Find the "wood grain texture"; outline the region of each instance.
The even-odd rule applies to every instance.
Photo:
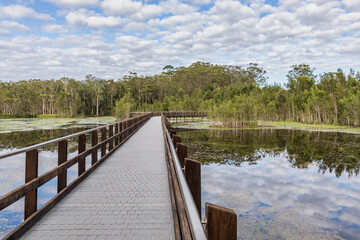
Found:
[[[205,203],[205,213],[207,221],[206,227],[206,231],[208,240],[237,240],[237,215],[233,210],[215,205],[210,203]]]
[[[101,141],[105,141],[106,139],[106,131],[107,131],[106,127],[105,127],[101,129]],[[105,156],[106,154],[106,145],[103,145],[101,148],[101,157]]]
[[[86,147],[86,136],[87,135],[83,134],[78,137],[78,154],[80,154],[84,152]],[[85,172],[85,167],[86,169],[85,162],[85,157],[80,157],[78,165],[78,176],[79,176]]]
[[[191,193],[193,197],[196,206],[200,217],[201,215],[201,164],[200,162],[185,158],[185,177]]]
[[[64,140],[58,143],[58,166],[59,166],[67,161],[68,145],[67,140]],[[67,171],[65,171],[58,175],[57,187],[57,191],[58,193],[62,191],[67,185]]]
[[[96,146],[98,143],[98,131],[96,130],[92,132],[91,139],[92,143],[92,147]],[[91,160],[93,166],[97,161],[98,159],[98,152],[97,150],[92,153],[92,157]]]
[[[182,168],[184,168],[185,164],[185,157],[186,159],[188,155],[188,151],[187,146],[180,143],[177,143],[176,148],[177,154]]]
[[[25,183],[27,183],[38,177],[38,151],[39,150],[36,149],[26,152],[25,176]],[[37,211],[37,189],[34,190],[25,195],[24,218],[25,220],[31,216],[31,215]]]

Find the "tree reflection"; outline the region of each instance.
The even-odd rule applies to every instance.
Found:
[[[185,131],[179,131],[182,140],[189,148],[189,157],[200,161],[204,164],[214,163],[240,166],[245,163],[250,164],[256,164],[268,155],[277,156],[283,155],[287,158],[292,167],[301,168],[306,168],[310,165],[314,165],[318,167],[318,171],[323,174],[327,172],[333,173],[339,178],[345,171],[350,176],[359,174],[360,168],[359,164],[360,150],[360,135],[331,132],[308,131],[280,129],[258,129],[256,130],[207,130]]]

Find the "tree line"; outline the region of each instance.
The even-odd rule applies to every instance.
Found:
[[[104,80],[91,75],[86,76],[85,80],[79,81],[65,77],[58,80],[40,80],[36,79],[14,82],[0,82],[0,114],[58,114],[66,116],[89,115],[110,115],[114,114],[120,117],[124,117],[131,111],[208,111],[225,125],[231,127],[247,126],[259,120],[267,121],[272,120],[287,120],[308,123],[317,123],[359,126],[360,110],[360,73],[351,69],[348,75],[342,70],[315,75],[313,68],[305,64],[293,65],[287,75],[287,83],[283,86],[276,84],[267,84],[266,71],[257,64],[251,63],[247,66],[218,65],[201,62],[196,62],[189,66],[175,68],[170,65],[165,66],[162,73],[151,76],[142,76],[132,72],[118,80]]]

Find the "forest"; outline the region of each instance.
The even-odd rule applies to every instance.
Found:
[[[10,82],[0,82],[0,116],[30,116],[35,117],[39,115],[84,116],[115,115],[119,117],[126,117],[130,111],[208,111],[213,118],[221,121],[226,127],[240,127],[252,125],[259,121],[297,121],[295,122],[359,126],[360,114],[360,73],[351,69],[349,74],[345,74],[343,70],[339,69],[335,72],[327,72],[317,75],[313,74],[315,69],[306,64],[292,65],[287,75],[287,83],[282,86],[278,84],[268,84],[265,70],[257,64],[251,63],[247,66],[218,65],[204,62],[197,62],[187,67],[174,67],[170,65],[165,66],[160,74],[149,76],[143,76],[133,72],[117,80],[106,80],[88,74],[82,81],[66,77],[56,80],[43,80],[35,79]]]

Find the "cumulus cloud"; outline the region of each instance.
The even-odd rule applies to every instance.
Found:
[[[74,11],[67,14],[65,18],[68,23],[68,24],[76,26],[84,27],[97,28],[104,28],[117,27],[121,26],[123,20],[119,17],[107,16],[109,17],[101,16],[100,14],[96,14],[94,11],[90,11],[85,9],[79,9],[81,10]]]
[[[349,11],[360,11],[360,0],[343,0],[343,4],[346,6]]]
[[[43,25],[42,30],[43,32],[52,33],[67,33],[68,31],[63,25],[51,24],[45,24],[47,25]]]
[[[50,15],[42,13],[38,13],[31,8],[28,8],[24,6],[20,5],[10,5],[6,6],[0,6],[0,18],[9,18],[14,19],[27,18],[31,18],[43,20],[54,20]]]
[[[120,1],[114,0],[104,0],[101,4],[101,6],[103,10],[107,15],[114,16],[127,16],[133,18],[131,19],[140,20],[145,20],[159,15],[163,12],[163,8],[161,6],[153,4],[142,4],[142,2],[133,1],[129,0],[124,0]]]
[[[98,6],[99,2],[99,0],[43,0],[54,4],[61,7],[71,8],[86,7],[94,7]]]
[[[204,61],[222,64],[245,64],[251,62],[260,63],[269,73],[271,82],[284,81],[290,65],[304,62],[324,71],[334,71],[338,68],[360,68],[358,47],[360,34],[359,0],[306,0],[281,0],[275,5],[264,0],[246,1],[224,0],[213,1],[207,0],[186,1],[174,0],[156,1],[108,0],[73,1],[67,0],[43,0],[54,3],[54,7],[61,7],[50,11],[56,12],[56,22],[49,24],[40,23],[34,26],[19,21],[17,26],[13,20],[27,17],[44,20],[52,20],[49,14],[38,13],[39,9],[18,5],[0,6],[0,21],[10,21],[0,24],[1,44],[1,56],[17,55],[8,49],[17,49],[17,32],[28,32],[32,29],[41,29],[43,33],[58,33],[57,37],[50,35],[46,38],[35,35],[21,38],[29,43],[19,50],[19,55],[31,53],[33,57],[42,54],[45,50],[56,59],[47,61],[48,66],[56,62],[62,64],[57,66],[58,71],[66,69],[68,65],[60,57],[56,58],[56,54],[67,54],[68,49],[72,49],[72,58],[78,58],[73,65],[95,64],[104,64],[101,69],[108,69],[107,74],[122,71],[126,74],[129,69],[136,70],[142,74],[154,74],[160,72],[163,66],[169,63],[173,65],[187,65],[195,61]],[[28,79],[46,73],[33,66],[33,62],[24,60],[23,65],[29,64]],[[81,60],[84,53],[91,54],[92,62]],[[98,40],[83,41],[89,32]],[[2,79],[10,78],[13,74],[0,71]],[[270,77],[275,73],[285,77],[281,79]],[[0,64],[0,70],[8,69]]]
[[[31,29],[28,27],[22,24],[16,23],[18,22],[4,20],[0,22],[0,34],[8,34],[14,31],[27,32],[31,32]]]

